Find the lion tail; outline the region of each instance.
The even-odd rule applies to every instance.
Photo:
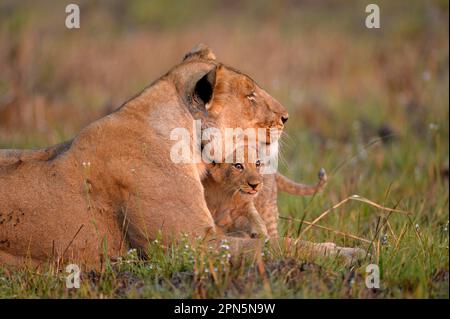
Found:
[[[279,173],[276,174],[276,178],[277,186],[278,190],[284,192],[294,195],[301,196],[313,195],[321,191],[325,186],[327,182],[327,176],[324,168],[320,168],[318,175],[319,180],[316,185],[308,185],[297,183],[284,176]]]

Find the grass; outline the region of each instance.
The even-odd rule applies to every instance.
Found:
[[[26,0],[19,5],[7,2],[1,5],[0,44],[0,147],[42,147],[70,138],[89,122],[105,114],[169,69],[196,42],[206,42],[212,47],[219,59],[248,73],[289,109],[290,117],[283,142],[280,171],[297,180],[313,183],[320,167],[326,167],[329,182],[324,192],[313,197],[296,198],[282,193],[279,197],[281,234],[317,242],[332,241],[344,246],[359,246],[372,254],[362,264],[348,267],[338,260],[319,260],[313,263],[288,251],[278,254],[266,252],[260,259],[232,265],[224,257],[226,249],[209,256],[185,243],[168,248],[154,242],[149,245],[150,260],[142,260],[132,251],[120,261],[108,263],[103,272],[84,272],[80,289],[65,289],[65,271],[50,265],[44,270],[0,268],[0,298],[218,298],[329,298],[449,298],[448,175],[449,143],[448,3],[444,1],[379,2],[382,14],[380,31],[363,28],[365,1],[337,5],[332,1],[299,5],[288,2],[275,6],[269,2],[246,2],[240,6],[219,2],[202,6],[202,0],[195,3],[201,10],[184,16],[182,3],[172,10],[161,2],[135,1],[124,9],[119,5],[82,5],[82,29],[70,32],[62,26],[64,8],[44,0],[39,7]],[[370,262],[379,265],[381,273],[381,289],[367,289],[365,285],[366,267]],[[336,204],[356,194],[380,206],[352,199],[333,209]],[[326,214],[312,227],[307,226],[328,209]],[[381,206],[406,212],[384,210]]]

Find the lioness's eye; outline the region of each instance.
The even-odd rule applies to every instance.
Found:
[[[249,100],[253,101],[257,100],[254,98],[256,97],[256,93],[254,92],[252,92],[246,96]]]
[[[244,168],[242,164],[238,163],[234,164],[234,167],[240,170],[243,170]]]
[[[255,164],[257,166],[255,167],[260,167],[261,165],[261,161],[259,160],[257,160]]]

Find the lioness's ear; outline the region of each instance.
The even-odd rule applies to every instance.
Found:
[[[198,59],[215,60],[216,58],[215,54],[212,51],[209,47],[202,43],[198,44],[189,52],[184,56],[183,61],[184,61],[197,58]]]
[[[215,67],[196,82],[193,94],[193,98],[194,102],[200,103],[206,108],[207,104],[211,101],[216,80],[216,67]]]

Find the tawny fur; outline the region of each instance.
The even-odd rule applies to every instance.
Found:
[[[145,252],[148,242],[162,235],[165,242],[175,240],[185,233],[191,238],[199,236],[210,238],[212,243],[218,243],[217,230],[205,200],[201,178],[204,174],[204,166],[196,163],[176,164],[170,159],[170,150],[176,142],[169,138],[173,128],[184,128],[193,137],[193,119],[202,119],[204,127],[211,125],[222,130],[227,127],[258,128],[282,130],[287,114],[285,108],[247,76],[214,60],[209,49],[203,48],[187,55],[185,60],[113,113],[89,125],[70,141],[47,149],[34,151],[0,150],[0,264],[22,265],[26,260],[36,265],[52,259],[62,263],[73,262],[90,267],[98,267],[106,257],[118,256],[131,246]],[[227,237],[233,253],[260,250],[263,241],[254,239]],[[269,243],[275,248],[288,242],[291,248],[302,249],[305,245],[298,245],[289,239],[272,238]],[[211,84],[211,94],[203,89]],[[247,98],[255,92],[257,99]],[[270,195],[276,197],[276,189]]]
[[[0,152],[0,263],[19,264],[26,260],[37,263],[50,259],[74,260],[87,265],[98,265],[105,257],[118,256],[131,246],[145,251],[147,243],[161,234],[166,242],[176,239],[184,232],[193,237],[210,235],[213,239],[217,230],[214,221],[207,207],[200,178],[203,173],[196,163],[174,164],[170,158],[170,150],[176,141],[170,140],[170,131],[175,128],[184,128],[193,136],[193,119],[204,119],[204,125],[213,125],[221,129],[228,127],[257,128],[283,128],[282,117],[288,115],[284,107],[259,87],[251,78],[215,61],[189,58],[180,64],[113,113],[93,123],[84,129],[71,141],[59,146],[37,151],[17,151],[5,150]],[[209,101],[201,101],[208,98],[195,91],[201,81],[210,81],[214,94]],[[260,244],[257,240],[232,240],[235,249],[253,249]],[[251,91],[257,91],[260,98],[257,108],[246,97]]]
[[[256,198],[255,205],[257,210],[265,221],[269,236],[278,237],[278,221],[279,217],[277,201],[277,194],[279,190],[291,194],[299,196],[304,196],[313,195],[321,191],[325,186],[327,182],[327,176],[323,167],[319,172],[319,182],[315,185],[308,185],[297,183],[278,173],[274,174],[264,175],[264,187],[257,199]]]
[[[212,163],[207,165],[207,174],[204,180],[202,181],[205,189],[205,199],[217,226],[225,233],[229,235],[255,238],[268,236],[267,228],[264,221],[255,207],[254,201],[257,196],[259,191],[263,188],[263,180],[260,170],[261,162],[257,160],[253,160],[247,156],[241,163]]]

